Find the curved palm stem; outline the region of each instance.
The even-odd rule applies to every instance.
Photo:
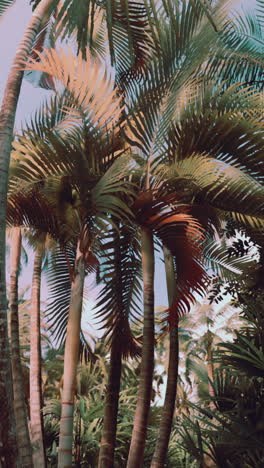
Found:
[[[116,439],[117,417],[119,400],[120,384],[122,365],[122,350],[118,339],[114,339],[111,347],[110,364],[107,389],[106,390],[106,396],[104,406],[104,419],[101,442],[100,447],[98,468],[113,468],[114,452]]]
[[[179,354],[178,327],[178,320],[170,332],[170,338],[169,359],[167,383],[165,397],[164,405],[159,428],[159,432],[151,465],[151,468],[163,468],[165,461],[171,432],[176,399],[178,374]],[[168,298],[169,306],[172,306],[175,299],[175,277],[173,259],[169,250],[165,246],[163,247],[164,255]]]
[[[34,12],[28,27],[18,48],[7,82],[2,104],[0,115],[0,146],[1,150],[0,167],[0,277],[0,385],[0,410],[2,422],[0,428],[0,437],[5,448],[5,452],[4,456],[7,465],[11,468],[16,465],[16,452],[17,450],[15,432],[15,423],[12,399],[12,390],[11,367],[8,345],[7,328],[6,280],[5,277],[5,227],[8,172],[11,146],[16,109],[23,75],[21,68],[22,63],[28,58],[33,43],[42,21],[43,16],[53,4],[53,0],[42,0]]]
[[[23,376],[20,355],[19,330],[18,297],[18,276],[21,253],[21,228],[13,228],[12,237],[12,245],[10,267],[10,299],[9,303],[10,311],[10,323],[11,345],[11,355],[13,382],[14,406],[17,434],[17,439],[19,456],[23,467],[29,468],[33,467],[32,458],[32,452],[28,428],[27,413],[25,399],[23,380]]]
[[[80,331],[83,297],[83,293],[85,274],[85,264],[83,255],[77,247],[74,276],[71,287],[71,296],[66,339],[65,343],[64,362],[63,387],[62,398],[62,405],[60,429],[58,464],[58,468],[64,468],[72,466],[73,423],[74,401],[77,367],[79,358],[80,336]]]
[[[41,381],[41,345],[40,322],[40,300],[41,278],[41,272],[44,249],[43,245],[36,247],[33,269],[31,307],[30,322],[30,416],[31,438],[33,449],[33,458],[34,466],[38,466],[40,468],[45,468],[46,466],[45,454],[43,436],[42,398]]]
[[[144,318],[143,335],[142,356],[137,403],[131,442],[127,464],[127,468],[141,467],[143,462],[143,458],[146,439],[148,418],[150,406],[152,390],[152,385],[154,366],[154,247],[152,231],[146,227],[142,227],[142,264],[143,282]]]

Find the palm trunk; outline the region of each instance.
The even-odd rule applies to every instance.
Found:
[[[208,391],[211,398],[211,399],[209,403],[210,410],[213,411],[215,410],[215,406],[213,401],[214,395],[215,397],[214,390],[212,383],[214,382],[214,368],[213,364],[212,347],[212,340],[210,335],[210,331],[208,331],[207,355],[207,363],[208,383]]]
[[[19,46],[11,69],[9,75],[5,90],[0,113],[0,146],[1,150],[0,165],[0,412],[1,416],[0,429],[0,451],[3,463],[12,468],[16,466],[17,449],[15,427],[15,422],[12,393],[11,361],[9,352],[7,326],[6,278],[5,275],[5,260],[6,242],[5,238],[6,212],[7,187],[11,145],[17,104],[20,91],[23,74],[21,70],[21,65],[28,57],[35,39],[40,27],[42,19],[52,5],[53,0],[42,0],[34,12],[30,21],[29,25]]]
[[[151,400],[154,363],[154,248],[152,231],[145,227],[142,230],[142,265],[144,292],[143,294],[144,304],[144,319],[143,336],[142,357],[137,404],[130,448],[127,464],[127,468],[139,468],[143,465],[143,460],[147,431],[148,418]]]
[[[151,465],[151,468],[163,468],[165,461],[171,432],[176,399],[178,371],[179,352],[178,333],[178,322],[170,332],[170,342],[169,357],[168,374],[166,391],[164,405],[159,428],[159,432]],[[169,306],[171,306],[175,298],[176,291],[175,284],[175,276],[172,256],[167,248],[164,246],[164,255],[166,276]]]
[[[112,344],[111,350],[109,374],[104,407],[104,418],[102,435],[99,456],[98,468],[112,468],[114,465],[114,454],[116,439],[116,433],[118,409],[120,385],[122,364],[120,343],[119,343],[116,338]]]
[[[34,467],[41,468],[45,468],[46,464],[43,436],[42,398],[41,381],[41,347],[40,324],[40,299],[41,277],[41,271],[43,255],[44,251],[43,247],[37,247],[35,254],[33,270],[31,307],[30,324],[30,416],[31,438],[33,449],[33,459]]]
[[[27,412],[25,398],[23,382],[23,375],[20,355],[19,332],[18,298],[18,277],[21,253],[21,228],[13,228],[12,237],[12,244],[10,268],[10,321],[11,343],[11,354],[13,381],[14,407],[16,424],[18,451],[20,460],[23,467],[33,467],[32,460],[32,452],[28,428]]]
[[[83,295],[83,291],[85,275],[85,267],[83,255],[77,249],[77,254],[75,264],[75,277],[71,287],[71,297],[68,322],[64,357],[64,369],[61,418],[60,429],[58,464],[58,468],[68,468],[72,466],[73,423],[74,402],[74,398],[76,383],[76,376],[79,357],[80,335],[81,316],[82,312]]]

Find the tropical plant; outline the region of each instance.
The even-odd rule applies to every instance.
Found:
[[[32,456],[32,451],[29,434],[26,401],[24,390],[24,385],[23,372],[20,354],[19,321],[19,307],[18,284],[18,278],[21,258],[22,236],[20,227],[13,227],[11,235],[11,239],[12,243],[10,263],[10,292],[9,297],[10,319],[10,328],[11,356],[13,383],[14,405],[17,433],[17,440],[19,457],[23,466],[33,467]]]
[[[7,312],[6,295],[5,272],[5,239],[6,207],[8,176],[11,146],[13,135],[13,131],[16,109],[23,75],[23,71],[20,66],[27,58],[30,52],[43,17],[49,10],[53,3],[53,0],[42,0],[35,11],[22,40],[15,57],[13,63],[6,86],[1,108],[0,119],[0,144],[1,148],[0,175],[0,197],[1,201],[0,218],[0,275],[1,279],[0,294],[0,315],[1,329],[0,327],[1,367],[0,383],[1,389],[1,409],[5,422],[4,427],[1,425],[1,441],[5,449],[4,457],[11,468],[16,465],[16,444],[14,414],[12,406],[12,394],[11,365],[9,357],[7,330]]]
[[[44,248],[45,238],[42,240],[40,236],[38,245],[36,247],[34,257],[32,284],[30,321],[30,419],[31,439],[33,450],[33,459],[34,463],[43,468],[46,466],[43,436],[43,432],[42,409],[43,405],[42,398],[41,382],[42,378],[41,367],[41,343],[40,310],[41,275],[42,264],[45,247]]]
[[[111,360],[100,464],[112,466],[113,462],[122,356],[138,350],[130,328],[130,312],[136,308],[127,306],[139,277],[123,261],[128,250],[122,245],[129,232],[136,236],[140,231],[143,284],[144,318],[142,356],[138,398],[128,466],[142,465],[150,407],[154,362],[154,244],[162,242],[173,257],[177,285],[163,324],[171,329],[171,346],[177,347],[176,327],[179,315],[188,312],[196,294],[205,292],[208,278],[204,266],[210,256],[215,255],[215,265],[225,268],[226,252],[222,246],[209,245],[213,232],[228,215],[255,230],[263,229],[263,170],[260,162],[263,148],[262,97],[255,82],[249,89],[242,81],[255,81],[263,69],[260,52],[254,41],[238,39],[248,26],[235,21],[226,21],[221,2],[181,1],[144,4],[109,2],[76,8],[76,0],[71,0],[58,5],[53,32],[63,39],[77,35],[78,55],[43,48],[46,27],[37,39],[36,52],[32,53],[27,69],[51,76],[49,82],[56,95],[33,123],[14,144],[16,163],[11,175],[8,218],[19,217],[21,224],[47,231],[58,241],[61,251],[60,259],[68,274],[59,278],[57,293],[51,311],[52,321],[56,320],[55,307],[59,310],[59,336],[63,335],[68,321],[65,350],[64,392],[62,408],[61,433],[67,416],[67,442],[61,436],[59,466],[71,465],[74,390],[79,351],[83,289],[85,274],[96,268],[101,255],[103,269],[109,270],[119,284],[113,300],[108,302],[116,283],[109,284],[106,274],[101,274],[105,284],[98,306],[110,337]],[[115,69],[115,88],[108,72],[93,56],[104,53],[104,36],[106,29],[111,62]],[[131,244],[132,264],[139,255],[138,245]],[[168,423],[166,441],[159,467],[164,463],[170,429]],[[172,389],[168,396],[173,404],[176,381],[174,374]],[[36,13],[45,2],[35,1]],[[128,340],[119,340],[123,333]],[[262,38],[258,28],[255,35]],[[100,27],[93,27],[96,19]],[[119,365],[112,365],[115,357]],[[220,72],[212,79],[218,67]]]

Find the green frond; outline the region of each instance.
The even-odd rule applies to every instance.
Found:
[[[227,80],[229,84],[237,81],[250,83],[259,89],[262,88],[263,76],[263,69],[264,65],[262,52],[264,40],[263,31],[259,17],[253,13],[243,12],[243,15],[238,15],[226,22],[221,32],[219,39],[219,48],[210,58],[207,65],[206,72],[210,77],[214,77],[216,73],[222,77],[222,79]]]
[[[35,144],[41,139],[44,139],[51,132],[60,132],[65,129],[70,131],[71,127],[69,119],[69,110],[74,112],[77,106],[67,91],[60,94],[56,94],[51,96],[43,102],[40,106],[30,118],[22,129],[21,134],[18,139],[20,143],[27,145],[27,140]],[[79,124],[80,119],[78,121]]]
[[[173,186],[179,187],[179,184],[184,186],[191,196],[210,205],[219,209],[224,209],[228,206],[229,210],[241,212],[245,215],[252,216],[264,216],[264,185],[259,182],[247,173],[239,168],[228,163],[224,163],[220,160],[213,158],[209,155],[201,154],[185,158],[172,165],[168,168],[161,167],[160,169],[164,177],[168,177]]]
[[[49,295],[48,304],[45,311],[45,314],[49,328],[53,341],[57,348],[63,347],[65,341],[67,328],[71,294],[71,279],[74,269],[74,264],[76,253],[76,248],[72,245],[67,245],[65,246],[58,246],[52,255],[48,267],[47,274],[47,279]],[[82,331],[80,332],[80,356],[84,357],[85,361],[90,360],[94,361],[94,354]],[[86,269],[86,274],[94,272],[94,266],[87,262]],[[86,303],[86,295],[84,295],[83,302],[83,309],[85,309]]]
[[[219,346],[221,346],[217,354],[220,355],[223,362],[235,368],[242,370],[250,376],[256,376],[263,377],[264,373],[264,354],[262,350],[253,343],[253,341],[244,336],[238,333],[236,339],[234,343],[224,343]]]
[[[148,70],[150,66],[150,59],[153,54],[153,43],[150,36],[150,28],[148,15],[144,3],[130,1],[126,0],[125,2],[115,2],[114,14],[112,28],[112,35],[115,67],[117,75],[116,78],[118,85],[122,90],[134,81],[141,82],[147,75]]]
[[[0,17],[4,14],[7,9],[15,3],[15,0],[0,0]]]
[[[11,194],[8,199],[7,208],[7,224],[11,226],[18,226],[30,228],[38,232],[49,233],[53,238],[57,240],[62,237],[61,234],[61,226],[59,225],[57,216],[53,208],[45,197],[36,190],[29,189],[27,192],[22,190]]]
[[[251,256],[244,256],[239,258],[230,256],[228,247],[223,239],[219,242],[213,241],[206,245],[204,252],[204,263],[208,271],[212,271],[214,275],[219,275],[223,280],[227,281],[231,281],[235,278],[239,276],[244,272],[251,266],[253,262]]]
[[[119,1],[107,0],[99,5],[93,0],[81,3],[77,0],[66,0],[61,7],[57,17],[57,27],[58,33],[64,39],[75,36],[78,44],[78,54],[80,50],[83,57],[87,58],[87,45],[92,53],[97,50],[96,40],[98,44],[98,31],[97,20],[103,25],[103,35],[105,30],[107,34],[111,63],[116,64],[119,76],[118,80],[137,77],[144,71],[149,55],[149,50],[151,43],[149,36],[148,16],[143,2]],[[102,36],[103,42],[99,37],[99,46],[101,50],[105,45],[105,37]]]
[[[96,210],[109,219],[109,215],[118,219],[127,218],[133,218],[133,214],[125,200],[133,199],[135,195],[134,192],[134,187],[128,179],[127,175],[129,170],[133,172],[133,159],[128,155],[118,157],[97,183],[92,192],[92,199]],[[122,196],[127,198],[123,201]]]
[[[179,161],[196,153],[206,154],[228,165],[232,165],[246,171],[253,176],[261,181],[263,180],[262,156],[262,148],[263,130],[261,122],[262,95],[251,88],[236,84],[225,90],[221,87],[215,90],[211,88],[199,99],[183,111],[177,122],[169,132],[168,143],[170,158],[171,162]]]
[[[264,4],[263,0],[257,0],[257,16],[259,23],[260,21],[261,26],[263,26],[264,20]]]
[[[115,340],[119,345],[124,357],[139,355],[140,351],[139,344],[133,334],[131,327],[132,323],[139,320],[140,314],[141,286],[141,272],[140,243],[137,229],[129,226],[121,225],[116,221],[118,228],[118,232],[113,228],[104,239],[103,246],[103,255],[101,265],[101,278],[104,284],[100,293],[95,307],[97,316],[102,324],[101,328],[106,329],[105,335],[111,343]]]
[[[31,52],[29,55],[29,59],[38,60],[38,56],[37,52],[40,53],[46,48],[55,47],[54,24],[54,20],[53,16],[47,15],[42,19],[42,23],[40,27],[40,31],[37,35],[32,46]],[[49,90],[54,90],[54,82],[53,78],[49,75],[45,73],[36,71],[26,71],[24,74],[25,79],[31,83],[36,87],[40,87]]]

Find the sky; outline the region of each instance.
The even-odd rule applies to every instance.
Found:
[[[29,0],[16,0],[16,3],[5,14],[0,21],[0,101],[1,102],[9,70],[17,47],[31,16],[31,8],[29,4]],[[22,122],[29,118],[43,100],[47,98],[50,92],[34,87],[24,79],[18,104],[15,128],[20,130]],[[167,299],[165,281],[164,267],[161,261],[157,261],[156,267],[155,306],[167,306]],[[92,319],[91,311],[96,291],[90,280],[90,299],[88,299],[87,309],[84,315],[83,322],[96,323]],[[29,262],[28,267],[24,268],[21,280],[21,289],[31,283],[32,269],[32,253],[29,252]],[[244,8],[248,10],[252,10],[256,4],[255,0],[242,0],[236,2],[236,9]],[[46,282],[43,280],[42,297],[45,300],[47,296],[47,289]]]

